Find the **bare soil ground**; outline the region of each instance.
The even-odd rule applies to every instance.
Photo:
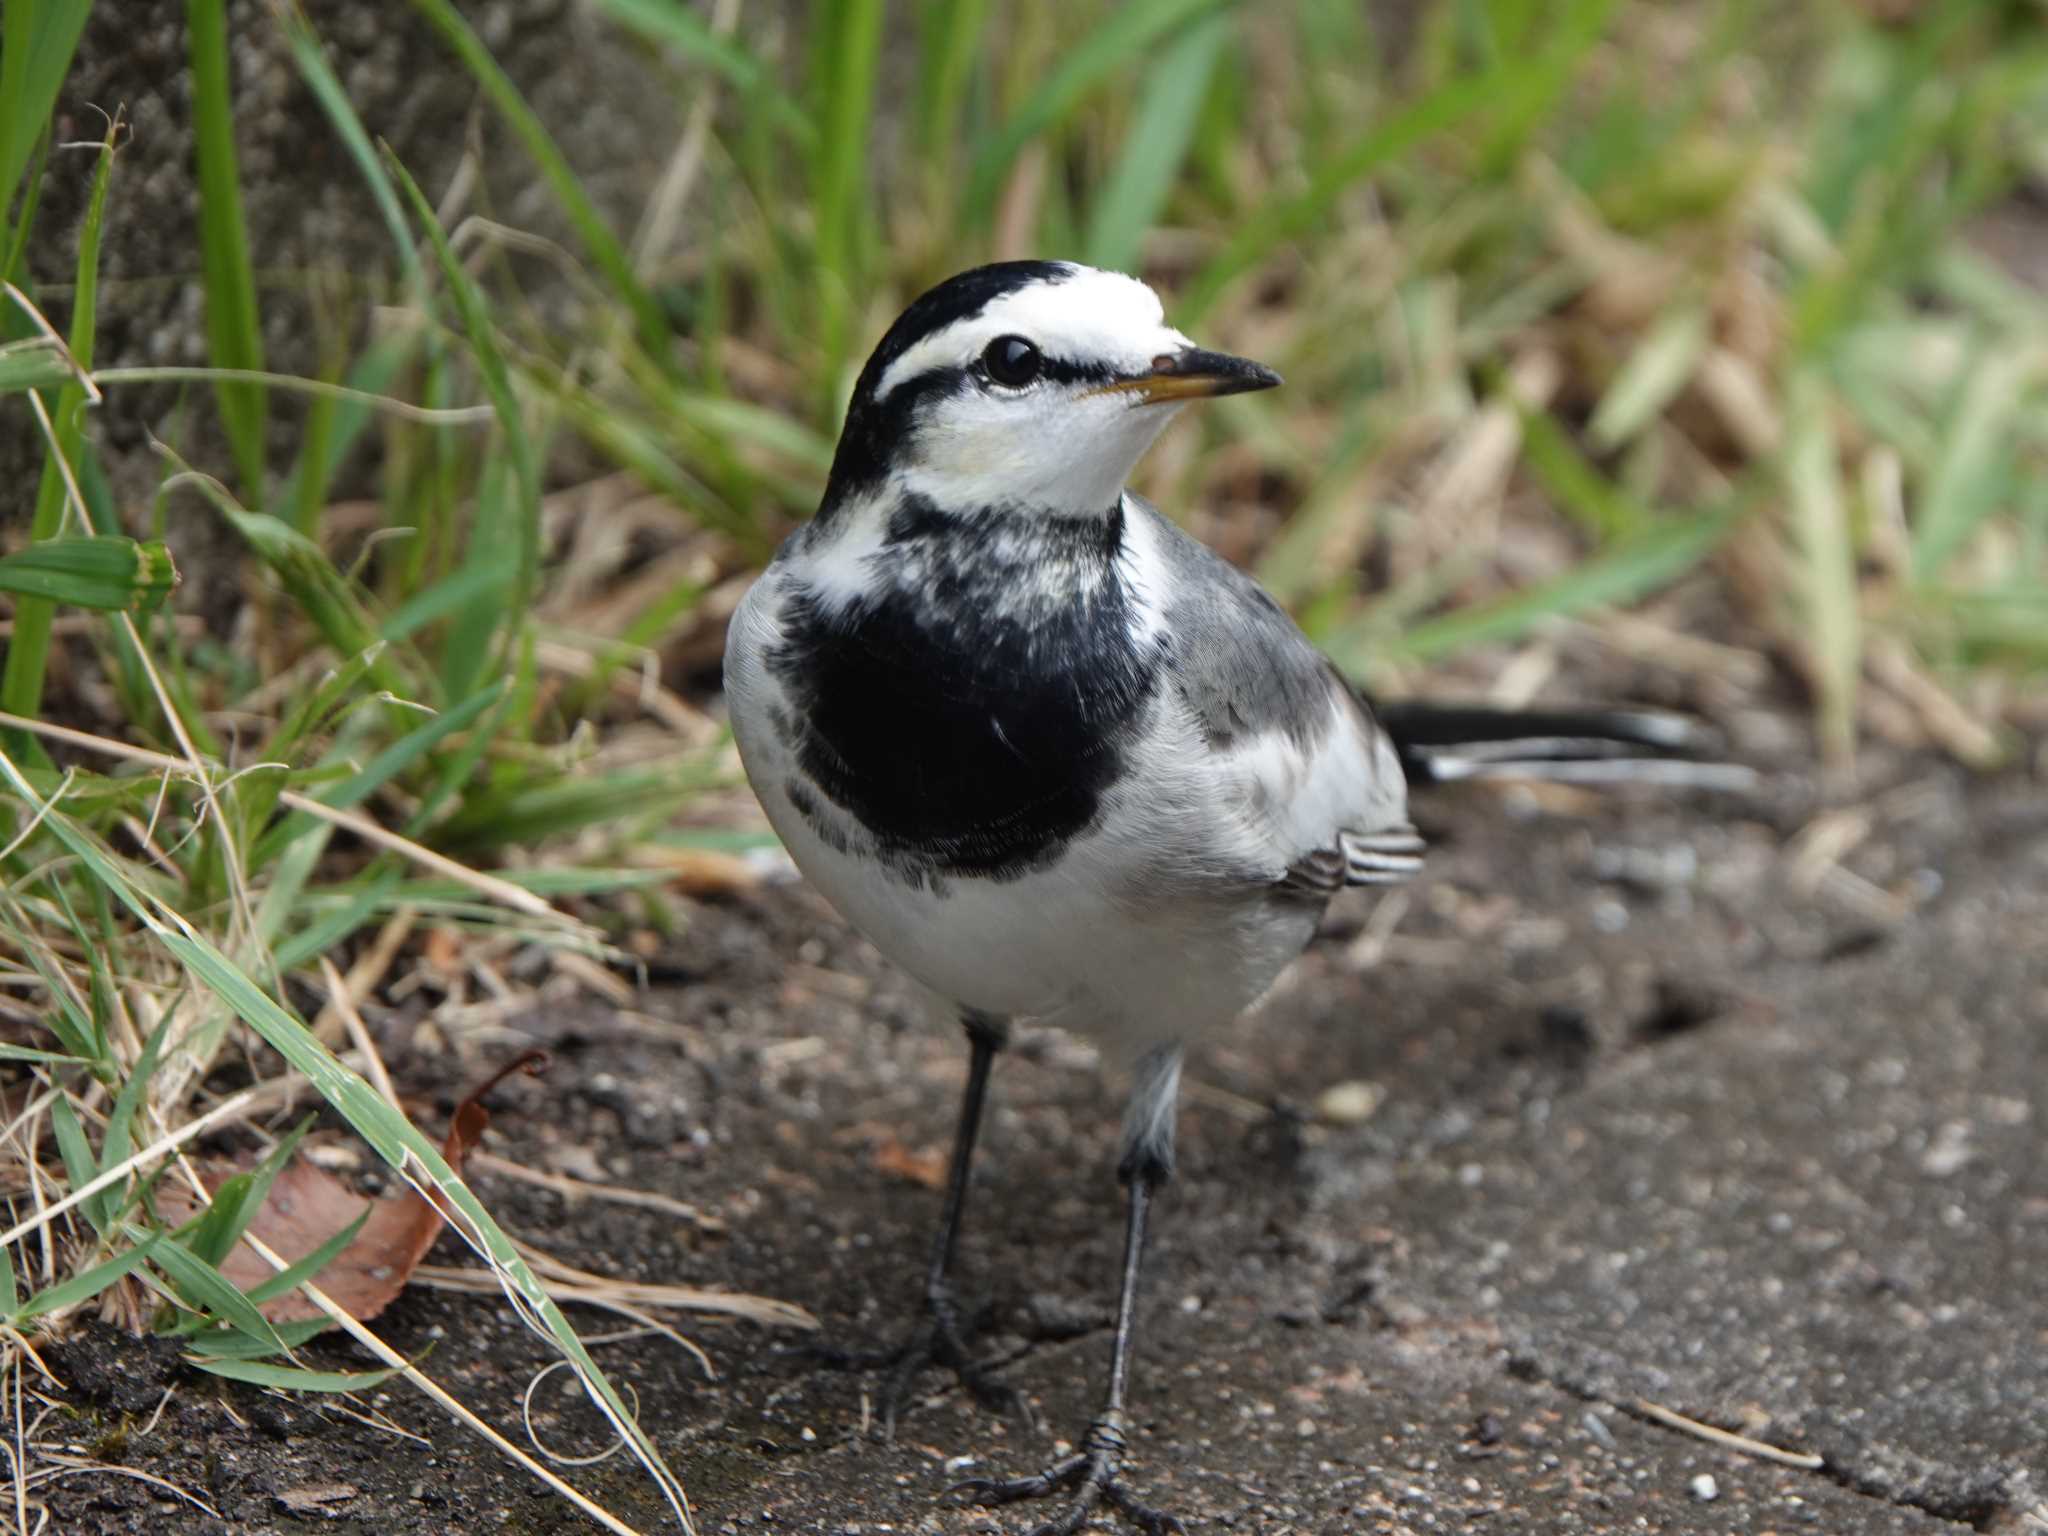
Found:
[[[1196,1056],[1181,1176],[1159,1211],[1136,1378],[1136,1487],[1204,1532],[2027,1532],[2048,1515],[2048,799],[2037,768],[1979,780],[1923,758],[1870,762],[1856,806],[1821,824],[1814,788],[1790,774],[1754,801],[1463,795],[1421,809],[1436,846],[1428,882],[1382,906],[1346,903],[1270,1005]],[[515,1030],[556,1055],[548,1077],[500,1089],[489,1148],[518,1161],[667,1193],[723,1218],[722,1233],[481,1173],[478,1183],[511,1229],[604,1273],[730,1287],[802,1303],[838,1341],[891,1338],[910,1315],[965,1052],[901,979],[798,885],[700,909],[640,1009],[536,1013]],[[1041,1032],[1001,1064],[964,1254],[965,1287],[988,1300],[988,1339],[1046,1429],[1000,1420],[933,1375],[889,1446],[860,1435],[872,1379],[819,1370],[752,1325],[696,1325],[719,1379],[661,1339],[598,1346],[687,1481],[704,1532],[1022,1531],[1029,1514],[956,1508],[941,1493],[964,1474],[1032,1470],[1084,1427],[1100,1387],[1121,1211],[1110,1169],[1118,1100],[1082,1044]],[[84,1472],[53,1489],[55,1529],[74,1532],[556,1532],[582,1519],[399,1383],[370,1396],[402,1436],[344,1405],[282,1399],[189,1373],[169,1349],[89,1330],[51,1354],[76,1403],[73,1444],[190,1489],[219,1519],[133,1478]],[[414,1287],[378,1326],[516,1439],[520,1394],[546,1356],[499,1303]],[[380,1027],[392,1066],[430,1124],[517,1042],[501,1034],[429,1053],[395,1015]],[[536,1394],[537,1423],[557,1451],[601,1449],[594,1419],[557,1372]],[[1825,1459],[1812,1471],[1733,1453],[1655,1420],[1644,1402]],[[571,1475],[645,1530],[662,1522],[653,1493],[623,1456]],[[351,1345],[322,1343],[316,1362],[362,1365]]]

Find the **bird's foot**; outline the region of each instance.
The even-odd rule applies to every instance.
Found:
[[[928,1291],[917,1323],[898,1345],[876,1350],[850,1351],[821,1347],[808,1351],[813,1359],[831,1369],[885,1372],[880,1388],[878,1405],[878,1429],[883,1439],[893,1439],[899,1407],[916,1377],[929,1366],[950,1370],[983,1407],[1031,1421],[1030,1409],[1019,1391],[996,1375],[993,1365],[972,1355],[966,1339],[971,1329],[949,1287]]]
[[[950,1491],[964,1502],[995,1506],[1071,1492],[1071,1498],[1060,1515],[1035,1527],[1028,1536],[1073,1536],[1098,1508],[1105,1507],[1148,1536],[1185,1536],[1185,1528],[1179,1518],[1141,1503],[1124,1486],[1119,1475],[1128,1444],[1123,1414],[1111,1411],[1092,1423],[1079,1452],[1035,1475],[1008,1480],[977,1478],[958,1483]]]

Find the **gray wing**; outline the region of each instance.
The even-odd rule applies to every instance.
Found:
[[[1135,496],[1126,500],[1150,520],[1168,579],[1165,616],[1173,641],[1176,685],[1211,747],[1226,749],[1245,736],[1277,730],[1300,742],[1323,730],[1332,688],[1350,691],[1332,665],[1256,580],[1187,534]]]
[[[1218,752],[1244,751],[1270,781],[1256,786],[1283,852],[1276,862],[1280,890],[1323,899],[1348,884],[1394,884],[1420,869],[1423,842],[1406,818],[1405,779],[1388,739],[1362,698],[1256,580],[1189,536],[1136,497],[1125,498],[1134,516],[1144,517],[1164,570],[1163,614],[1170,639],[1173,684],[1208,746]]]

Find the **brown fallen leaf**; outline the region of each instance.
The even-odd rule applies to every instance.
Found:
[[[681,892],[694,896],[728,896],[751,891],[761,884],[761,867],[747,858],[720,850],[661,846],[649,846],[636,849],[630,859],[638,867],[664,870]]]
[[[463,937],[460,931],[451,926],[437,926],[428,931],[422,950],[424,962],[438,975],[453,975],[462,968]]]
[[[942,1189],[946,1181],[948,1160],[945,1149],[936,1146],[915,1152],[890,1132],[878,1140],[873,1149],[872,1160],[877,1170],[885,1174],[906,1179],[934,1190]]]
[[[316,1283],[335,1303],[359,1319],[373,1319],[399,1294],[440,1232],[442,1211],[413,1189],[397,1197],[369,1201],[369,1214],[354,1238],[316,1277]],[[296,1155],[277,1176],[248,1230],[290,1263],[307,1256],[355,1220],[365,1207],[363,1197],[302,1155]],[[531,1050],[520,1055],[468,1095],[456,1109],[441,1150],[458,1175],[490,1121],[480,1100],[514,1071],[542,1072],[548,1060],[546,1052]],[[228,1280],[244,1291],[270,1278],[274,1270],[248,1243],[238,1243],[219,1268]],[[297,1288],[260,1304],[260,1311],[273,1322],[309,1320],[325,1315]],[[203,1176],[211,1189],[253,1164],[254,1157],[208,1170]],[[161,1207],[168,1220],[183,1219],[167,1199]]]

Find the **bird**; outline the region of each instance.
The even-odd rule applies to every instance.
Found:
[[[1126,1190],[1123,1257],[1103,1405],[1068,1457],[1026,1477],[970,1479],[954,1492],[989,1507],[1045,1498],[1064,1502],[1035,1536],[1066,1536],[1100,1512],[1154,1534],[1183,1528],[1130,1490],[1129,1386],[1142,1260],[1153,1202],[1174,1173],[1176,1115],[1184,1050],[1252,1009],[1314,937],[1328,902],[1345,887],[1398,885],[1421,871],[1425,843],[1408,815],[1408,786],[1520,774],[1598,782],[1633,778],[1712,787],[1741,780],[1732,766],[1693,762],[1712,734],[1686,717],[1649,710],[1535,712],[1404,704],[1376,710],[1259,584],[1127,488],[1136,464],[1175,415],[1194,401],[1278,387],[1281,376],[1259,362],[1203,348],[1168,324],[1160,297],[1140,279],[1069,262],[1031,259],[974,267],[923,292],[888,328],[856,379],[817,514],[791,534],[732,614],[723,665],[729,721],[748,781],[797,867],[855,929],[956,1013],[969,1045],[969,1067],[917,1324],[899,1347],[852,1362],[889,1367],[882,1422],[893,1433],[897,1396],[928,1365],[951,1369],[984,1400],[1022,1404],[971,1352],[953,1271],[991,1069],[1017,1020],[1059,1026],[1090,1038],[1130,1077],[1115,1174]]]

